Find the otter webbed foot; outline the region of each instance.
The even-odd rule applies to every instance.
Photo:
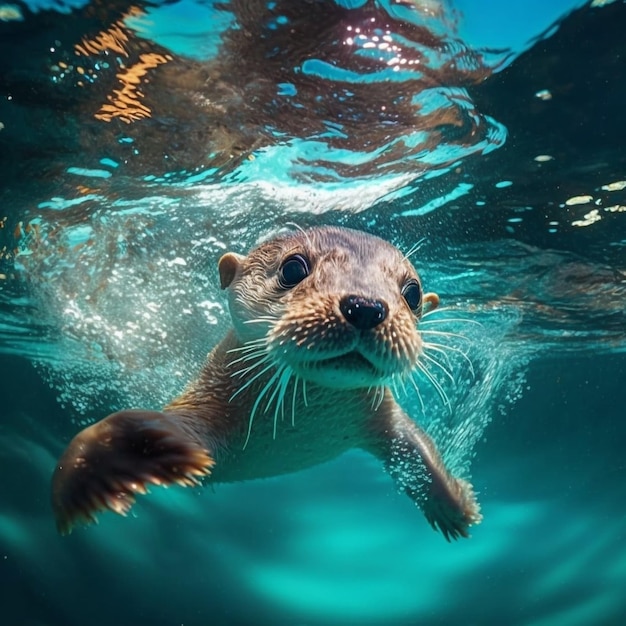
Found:
[[[450,474],[444,466],[438,454],[434,459],[432,448],[424,455],[424,449],[421,445],[409,450],[404,448],[402,456],[388,467],[397,484],[421,509],[432,528],[441,532],[447,541],[469,537],[469,527],[481,522],[480,508],[471,484]],[[423,443],[425,434],[420,432],[419,440]]]
[[[59,460],[52,479],[52,504],[59,532],[67,535],[77,523],[89,524],[95,521],[97,513],[108,509],[125,516],[135,502],[136,494],[146,494],[148,484],[160,485],[177,484],[188,486],[200,484],[198,478],[209,474],[214,461],[200,443],[181,429],[173,418],[164,413],[138,410],[117,412],[86,428],[75,436]]]
[[[434,529],[440,531],[448,541],[462,537],[469,537],[469,527],[479,523],[482,519],[480,508],[471,484],[463,479],[457,478],[449,472],[433,440],[410,419],[394,401],[389,407],[385,420],[378,424],[380,447],[373,452],[384,461],[387,470],[394,480],[399,490],[404,491],[422,510],[427,520]]]
[[[421,507],[427,520],[434,529],[440,531],[448,541],[461,537],[468,538],[470,526],[480,523],[483,518],[471,484],[465,480],[447,476],[444,484],[437,479],[430,484],[430,488],[425,489],[426,495],[415,499],[417,504]]]

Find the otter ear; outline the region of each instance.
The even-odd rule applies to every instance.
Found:
[[[437,308],[439,305],[440,300],[438,294],[430,292],[432,293],[426,293],[423,297],[423,313],[427,313]]]
[[[218,263],[218,268],[220,276],[220,285],[222,289],[228,288],[236,276],[245,257],[234,253],[225,253],[220,259]]]

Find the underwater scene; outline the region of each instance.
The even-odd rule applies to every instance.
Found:
[[[626,8],[624,0],[0,0],[0,624],[11,626],[397,625],[618,626],[626,623]],[[312,353],[338,341],[342,324],[394,347],[371,349],[391,369],[406,355],[404,368],[353,390],[323,390],[271,359],[270,346],[292,339]],[[90,464],[90,481],[72,475],[59,487],[65,449],[79,431],[125,408],[159,412],[168,404],[176,417],[154,449],[105,433],[99,442],[117,455],[90,458],[88,435],[76,455],[74,470]],[[428,470],[430,459],[478,502],[466,522],[447,532],[430,505],[438,483]],[[422,434],[429,444],[415,452],[416,475],[407,479],[407,442],[394,440],[387,454],[360,439],[366,416]],[[204,461],[165,473],[143,471],[138,455],[162,453],[175,433],[202,438],[208,451],[180,446],[176,453]],[[307,256],[321,231],[336,242],[344,231],[315,230],[325,226],[350,228],[375,236],[344,261]],[[306,345],[318,309],[350,279],[366,296],[345,295],[319,325],[318,344]],[[341,380],[374,368],[366,353],[349,352],[332,363]],[[249,252],[279,237],[290,256],[284,261],[250,261]],[[206,357],[218,345],[240,365],[226,375]],[[403,281],[391,305],[368,295],[399,281]],[[228,388],[222,400],[205,398],[215,376]],[[259,273],[249,291],[234,291],[253,265]],[[123,455],[125,475],[106,484],[108,471]],[[219,461],[232,452],[242,470],[229,475]],[[217,405],[210,418],[189,408],[195,401]],[[205,429],[211,419],[226,433],[219,441]],[[298,318],[278,336],[277,321],[297,314]],[[242,346],[232,339],[234,333],[257,335]],[[258,311],[258,298],[281,300]],[[295,307],[297,293],[313,302]],[[170,402],[186,392],[184,408]],[[236,437],[227,423],[240,419]]]

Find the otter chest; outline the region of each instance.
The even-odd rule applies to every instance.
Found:
[[[267,415],[262,412],[254,417],[249,437],[247,437],[249,423],[242,424],[241,432],[218,456],[216,465],[210,478],[210,482],[230,482],[275,476],[295,472],[333,459],[350,449],[363,446],[367,439],[367,426],[368,414],[356,403],[352,402],[350,407],[348,400],[331,395],[330,401],[302,403],[296,407],[292,417],[291,406],[275,416],[273,411]]]

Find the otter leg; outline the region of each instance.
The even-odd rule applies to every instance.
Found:
[[[52,504],[59,532],[67,535],[75,524],[94,522],[99,511],[108,509],[125,516],[133,504],[137,493],[146,493],[148,484],[163,485],[175,483],[186,486],[199,484],[198,477],[209,474],[214,461],[198,439],[181,428],[175,417],[166,413],[137,410],[128,410],[113,414],[78,433],[70,443],[58,462],[52,480]]]
[[[468,527],[481,522],[482,517],[471,483],[452,476],[446,468],[433,440],[412,421],[392,399],[393,405],[387,413],[384,426],[378,425],[380,441],[375,453],[384,463],[387,471],[391,475],[399,489],[405,492],[423,511],[427,520],[435,530],[440,530],[447,540],[469,536]]]

